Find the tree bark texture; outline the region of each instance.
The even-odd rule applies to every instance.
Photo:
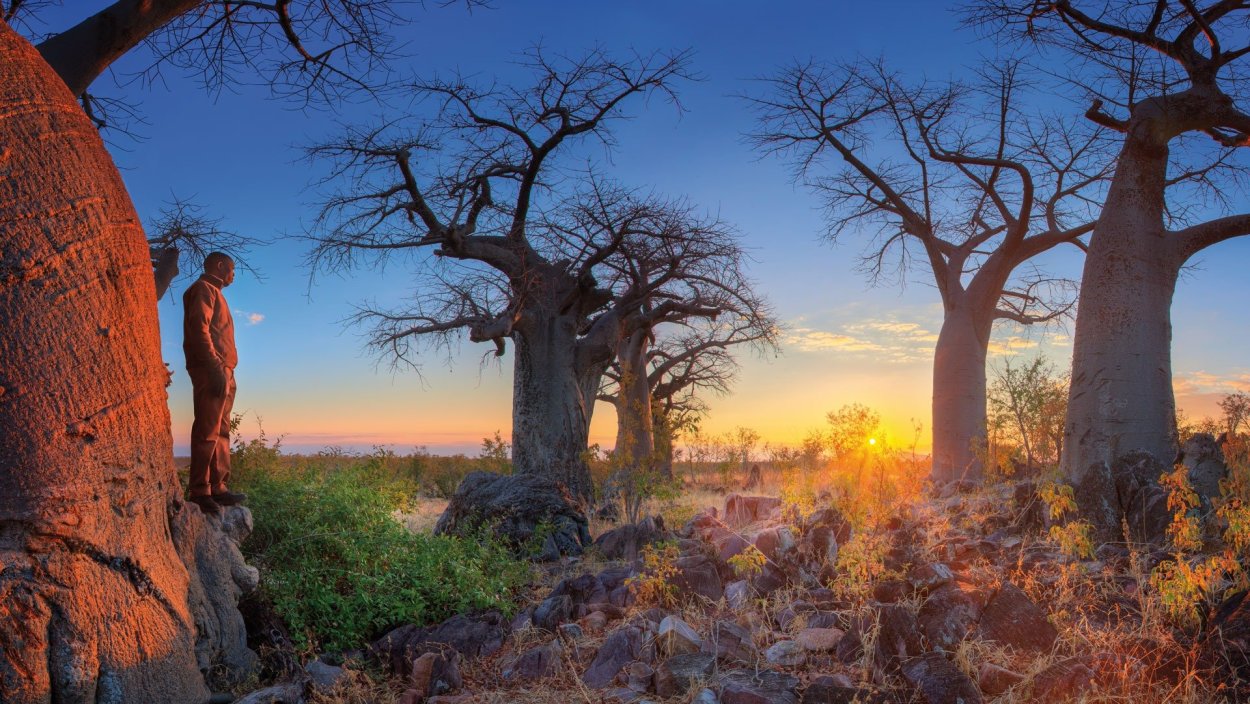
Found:
[[[208,695],[194,655],[195,629],[188,605],[188,574],[173,546],[167,512],[179,489],[174,468],[152,272],[146,241],[119,174],[96,131],[61,80],[30,44],[0,21],[0,700],[7,702],[199,702]]]
[[[654,453],[654,440],[651,401],[651,390],[647,373],[647,353],[650,330],[639,329],[623,337],[617,344],[617,355],[621,376],[618,393],[617,414],[618,426],[616,453],[627,452],[629,465],[634,468],[643,468],[649,465]]]
[[[986,363],[989,333],[993,320],[993,305],[981,316],[964,308],[947,310],[935,349],[933,372],[932,418],[933,428],[932,478],[938,482],[982,480],[983,464],[974,449],[984,444],[986,433]]]
[[[535,307],[529,310],[512,335],[515,347],[513,413],[513,461],[515,473],[541,475],[564,483],[575,496],[588,499],[594,492],[585,455],[589,435],[590,407],[595,397],[585,395],[587,369],[579,354],[576,316],[569,314],[561,314],[551,309]]]
[[[1110,466],[1118,456],[1141,449],[1167,464],[1176,453],[1175,403],[1172,386],[1170,309],[1180,266],[1184,264],[1164,228],[1162,209],[1168,154],[1168,146],[1130,135],[1126,141],[1085,261],[1075,334],[1072,376],[1064,435],[1062,466],[1066,476],[1078,483],[1095,463]]]

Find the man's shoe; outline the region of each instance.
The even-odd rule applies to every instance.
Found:
[[[212,494],[211,498],[220,506],[231,506],[243,503],[247,498],[246,493],[226,492]]]
[[[203,495],[205,496],[195,496],[189,497],[189,501],[197,505],[205,515],[219,515],[221,512],[221,505],[211,496]]]

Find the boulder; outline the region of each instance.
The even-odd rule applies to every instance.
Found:
[[[696,595],[712,601],[718,601],[724,594],[724,587],[716,564],[707,555],[697,554],[680,557],[673,563],[678,571],[672,578],[671,582],[679,595]]]
[[[793,534],[787,526],[775,526],[764,530],[757,534],[754,541],[755,546],[768,560],[776,562],[781,560],[796,547],[797,542]]]
[[[305,686],[303,682],[289,682],[268,687],[250,693],[234,701],[234,704],[303,704],[306,700],[304,696]]]
[[[758,654],[749,630],[731,621],[719,621],[714,624],[711,634],[704,640],[703,651],[723,660],[753,663]]]
[[[601,689],[608,686],[625,665],[637,658],[641,649],[642,630],[634,626],[627,626],[610,634],[598,651],[593,661],[582,677],[583,682],[592,689]]]
[[[426,652],[412,661],[409,676],[409,687],[427,697],[454,692],[462,687],[463,683],[459,670],[460,654],[450,647],[440,652]]]
[[[722,673],[717,679],[716,686],[718,690],[721,704],[798,704],[797,688],[800,682],[794,675],[771,671],[732,670]]]
[[[891,704],[897,700],[888,694],[861,687],[856,687],[845,675],[831,676],[818,676],[811,681],[803,692],[800,704]]]
[[[509,681],[528,681],[540,679],[553,674],[559,669],[563,653],[563,649],[558,639],[554,639],[546,643],[535,646],[527,650],[517,657],[515,661],[503,670],[502,677]]]
[[[1228,469],[1221,446],[1213,436],[1207,433],[1196,433],[1184,443],[1181,452],[1181,463],[1186,467],[1188,478],[1194,491],[1198,494],[1201,504],[1201,510],[1205,513],[1211,509],[1211,500],[1220,496],[1220,480],[1228,476]]]
[[[1242,590],[1226,598],[1209,616],[1200,643],[1198,659],[1200,666],[1212,673],[1215,680],[1223,684],[1233,695],[1235,701],[1250,701],[1250,602],[1247,591]]]
[[[1016,586],[1009,582],[1004,582],[982,611],[978,625],[978,634],[980,638],[994,641],[1023,651],[1040,652],[1049,650],[1057,637],[1057,632],[1047,619],[1044,611]]]
[[[887,671],[894,672],[903,661],[922,653],[922,642],[916,618],[905,606],[894,604],[886,604],[879,607],[877,614],[879,628],[875,651],[877,663],[885,667]]]
[[[333,688],[342,680],[346,673],[343,667],[328,664],[319,659],[315,659],[305,666],[305,670],[311,679],[312,686],[318,691],[325,692]]]
[[[1168,540],[1167,531],[1172,519],[1172,513],[1167,504],[1167,493],[1158,483],[1159,477],[1169,469],[1150,453],[1138,451],[1124,454],[1115,461],[1112,470],[1123,518],[1128,527],[1129,537],[1134,543],[1153,546],[1165,546]]]
[[[715,670],[715,657],[705,653],[689,653],[671,657],[660,663],[655,672],[655,690],[658,695],[666,698],[684,695],[694,683],[708,681]]]
[[[508,544],[519,551],[530,550],[539,526],[549,526],[551,538],[560,555],[579,555],[590,542],[587,518],[564,485],[544,477],[535,475],[499,475],[481,471],[468,474],[456,490],[447,507],[435,526],[435,533],[470,536],[487,527]]]
[[[654,690],[654,680],[655,672],[653,668],[645,662],[640,661],[636,661],[631,663],[626,669],[627,678],[626,683],[627,688],[633,691],[641,693],[646,693]]]
[[[807,652],[831,652],[835,650],[839,641],[845,636],[844,632],[837,628],[814,628],[810,627],[802,630],[796,636],[797,641]]]
[[[803,665],[806,661],[806,652],[802,645],[792,640],[784,640],[773,644],[764,651],[764,657],[769,663],[783,667],[793,667]]]
[[[980,692],[972,679],[940,653],[932,652],[902,662],[901,668],[904,678],[918,690],[927,704],[980,704],[983,700]]]
[[[562,594],[548,597],[537,606],[532,617],[533,627],[554,633],[560,625],[571,620],[573,612],[573,601],[570,595]]]
[[[979,688],[984,695],[996,696],[1005,692],[1013,686],[1024,680],[1024,676],[1008,669],[986,662],[981,665],[978,672],[977,681]]]
[[[480,613],[458,615],[432,627],[422,627],[411,624],[394,629],[373,643],[371,650],[378,659],[389,665],[396,674],[405,677],[411,670],[411,664],[414,659],[427,652],[442,652],[447,646],[467,658],[486,657],[500,649],[510,631],[510,624],[499,611],[489,610]]]
[[[942,563],[926,563],[914,567],[908,572],[907,580],[913,590],[922,594],[927,593],[950,582],[954,579],[954,574],[948,566]]]
[[[246,680],[257,666],[257,654],[248,647],[248,633],[239,605],[241,598],[255,590],[259,582],[259,574],[255,567],[247,565],[238,547],[250,533],[252,524],[251,510],[242,506],[225,507],[220,518],[207,518],[195,504],[177,500],[170,502],[169,521],[171,536],[178,555],[188,572],[188,602],[196,630],[195,654],[198,665],[211,688],[228,689]]]
[[[727,585],[724,590],[724,595],[730,608],[736,610],[744,610],[749,603],[751,595],[751,588],[749,582],[745,580],[738,580]]]
[[[1055,663],[1033,677],[1031,701],[1043,703],[1074,701],[1096,684],[1097,675],[1083,657],[1073,657]]]
[[[670,615],[661,620],[656,637],[657,643],[662,653],[670,656],[682,654],[696,653],[701,650],[703,641],[697,632],[683,620],[675,616]]]
[[[930,593],[919,610],[918,621],[921,629],[931,645],[944,650],[953,650],[967,635],[977,623],[985,603],[984,594],[958,582],[951,582]]]
[[[780,498],[765,496],[744,496],[737,494],[730,494],[726,498],[725,513],[725,522],[731,525],[741,525],[769,518],[774,510],[781,508],[782,502]]]
[[[638,558],[643,548],[651,544],[671,539],[673,535],[665,529],[663,518],[659,515],[641,520],[636,524],[628,524],[608,531],[599,536],[594,543],[604,558],[610,560],[633,560]]]

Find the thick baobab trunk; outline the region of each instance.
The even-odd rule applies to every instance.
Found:
[[[674,478],[673,467],[674,453],[673,440],[674,442],[673,431],[669,424],[668,417],[661,411],[657,411],[654,401],[652,405],[653,413],[653,441],[654,445],[653,460],[653,466],[665,477],[670,480]]]
[[[654,438],[652,421],[651,393],[646,366],[646,353],[649,336],[647,331],[636,331],[620,340],[617,347],[617,357],[621,372],[618,394],[617,410],[618,428],[615,452],[627,455],[629,467],[644,468],[649,465],[654,449]]]
[[[986,361],[989,325],[977,323],[975,315],[961,307],[946,313],[935,349],[933,373],[932,420],[932,477],[934,481],[944,482],[964,480],[979,481],[983,476],[983,467],[975,449],[984,445],[986,433]]]
[[[0,526],[0,700],[7,702],[200,702],[208,695],[194,655],[195,629],[188,605],[188,575],[171,542],[168,510],[179,489],[174,469],[152,271],[145,239],[120,177],[95,130],[64,85],[33,47],[0,21]]]
[[[1161,212],[1168,148],[1129,137],[1121,154],[1113,182],[1086,255],[1074,342],[1072,375],[1064,434],[1062,465],[1066,477],[1079,484],[1092,466],[1111,465],[1117,457],[1133,450],[1147,450],[1166,465],[1176,452],[1175,406],[1172,385],[1170,354],[1171,336],[1170,309],[1180,264],[1166,235]],[[1088,516],[1099,528],[1119,527],[1113,495],[1100,501],[1108,510]]]
[[[586,375],[578,353],[576,321],[572,316],[540,315],[534,312],[519,324],[513,336],[515,347],[513,414],[513,460],[515,473],[541,475],[564,483],[575,496],[589,499],[593,492],[588,466],[584,455],[589,434],[590,405],[595,397],[586,398],[583,389]]]

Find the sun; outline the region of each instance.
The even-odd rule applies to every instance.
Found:
[[[868,443],[870,445],[876,445],[877,441],[876,438],[869,438]]]

